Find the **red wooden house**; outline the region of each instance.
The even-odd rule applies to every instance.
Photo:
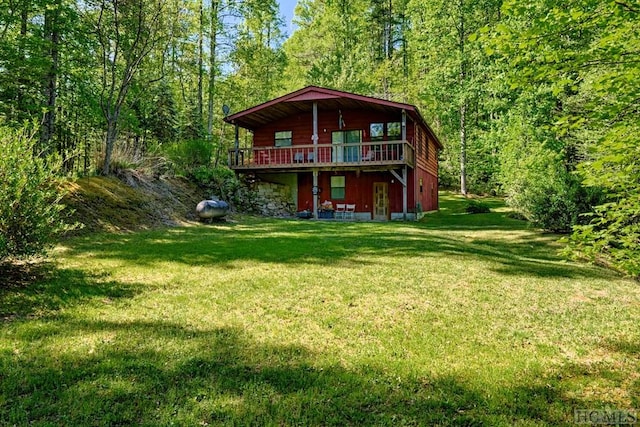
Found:
[[[415,218],[418,212],[438,209],[438,173],[437,150],[443,147],[414,105],[393,102],[315,86],[310,86],[229,116],[224,119],[236,127],[235,148],[229,151],[229,167],[238,173],[254,173],[259,179],[289,185],[298,211],[309,210],[315,217],[328,215],[320,210],[324,201],[331,201],[334,209],[355,205],[355,218],[381,220],[400,218]],[[239,126],[253,132],[253,145],[249,148],[240,148],[238,135]]]

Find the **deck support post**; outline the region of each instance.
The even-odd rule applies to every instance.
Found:
[[[317,102],[313,102],[313,133],[312,137],[314,149],[314,162],[318,162],[318,152],[317,148],[318,142],[318,108]],[[318,196],[319,198],[318,176],[319,174],[318,169],[313,169],[313,218],[318,220]]]
[[[391,174],[403,185],[403,218],[406,222],[407,217],[408,205],[408,169],[406,165],[402,168],[402,176],[394,170],[390,170]]]
[[[313,217],[314,219],[318,219],[318,199],[319,195],[318,190],[319,189],[318,184],[318,176],[319,174],[318,169],[313,169],[313,188],[312,192],[313,196]]]
[[[408,170],[406,164],[403,168],[403,220],[405,221],[407,220],[408,200],[408,181],[407,183],[408,177]]]
[[[403,220],[407,221],[408,199],[408,185],[408,172],[406,164],[403,168],[403,181],[402,179],[403,187]],[[406,110],[402,109],[402,122],[401,127],[402,137],[403,143],[407,141],[407,117]]]

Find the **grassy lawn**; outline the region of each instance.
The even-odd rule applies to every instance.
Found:
[[[556,237],[531,230],[523,222],[508,218],[500,200],[490,200],[492,214],[464,215],[464,200],[443,194],[441,212],[427,215],[421,223],[354,223],[240,218],[233,222],[118,235],[95,235],[74,239],[55,249],[49,271],[34,271],[35,284],[0,288],[0,425],[483,425],[573,425],[574,408],[608,408],[640,410],[640,285],[596,267],[563,261],[556,254]]]

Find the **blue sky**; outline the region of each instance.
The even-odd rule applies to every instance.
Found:
[[[293,17],[295,7],[297,3],[297,0],[279,0],[280,8],[281,13],[284,17],[286,25],[286,30],[289,35],[293,32],[293,27],[291,21]]]

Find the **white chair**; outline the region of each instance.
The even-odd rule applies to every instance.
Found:
[[[361,160],[364,161],[373,161],[375,158],[375,154],[373,150],[369,150],[362,158]]]
[[[342,203],[336,203],[336,208],[334,212],[335,216],[334,215],[335,219],[345,219],[346,208],[346,204]]]
[[[343,217],[345,219],[355,219],[355,214],[356,204],[346,204],[346,208],[344,212]]]

